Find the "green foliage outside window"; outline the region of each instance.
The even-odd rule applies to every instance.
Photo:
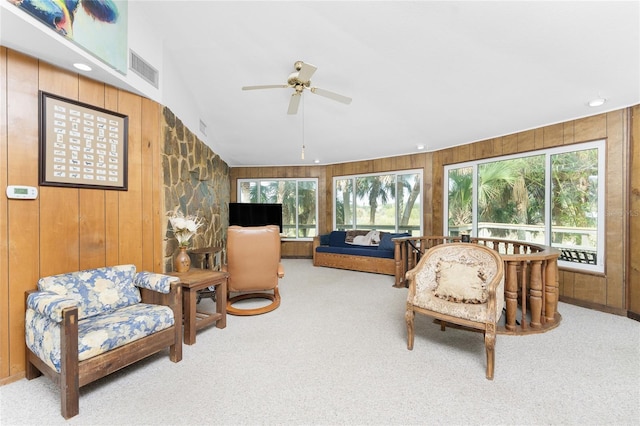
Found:
[[[372,229],[391,232],[411,232],[416,236],[420,235],[422,227],[422,211],[421,207],[422,184],[421,174],[417,172],[391,172],[382,174],[342,177],[334,179],[335,187],[335,225],[337,229]]]
[[[286,238],[313,238],[317,233],[317,179],[311,179],[304,180],[298,179],[280,179],[278,180],[239,180],[238,184],[239,192],[239,201],[245,203],[273,203],[282,204],[283,209],[283,232]]]
[[[551,150],[538,154],[514,158],[490,160],[446,168],[448,193],[447,202],[448,225],[445,231],[452,235],[475,230],[479,237],[512,239],[552,245],[564,250],[562,260],[585,263],[584,258],[592,259],[588,263],[596,264],[598,245],[599,185],[604,185],[599,178],[599,168],[605,166],[599,163],[599,150],[604,148],[603,144],[590,143],[583,146]],[[550,199],[550,206],[546,206],[546,199]],[[474,212],[474,196],[477,208]]]

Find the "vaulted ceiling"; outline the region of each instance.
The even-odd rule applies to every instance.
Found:
[[[160,71],[160,89],[155,89],[133,76],[120,76],[101,65],[87,76],[148,96],[170,107],[200,139],[204,141],[231,166],[324,164],[393,156],[418,152],[418,144],[427,152],[617,109],[640,103],[640,10],[639,1],[533,2],[511,1],[289,1],[285,2],[215,1],[166,1],[128,1],[129,47]],[[2,0],[2,44],[67,69],[73,61],[92,57],[47,29],[35,28],[34,21],[6,1]],[[297,115],[286,114],[293,88],[242,91],[243,85],[284,85],[298,59],[317,66],[310,85],[353,98],[348,106],[304,89]],[[595,108],[586,105],[593,98],[606,98],[606,104]],[[303,142],[305,146],[305,159],[300,159]]]

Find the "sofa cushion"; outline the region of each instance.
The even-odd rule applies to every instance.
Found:
[[[346,243],[345,241],[346,237],[346,231],[333,231],[330,233],[329,240],[329,246],[334,247],[352,247],[351,245]]]
[[[350,255],[354,255],[383,258],[394,258],[394,250],[381,250],[376,246],[361,246],[347,245],[347,247],[319,246],[316,248],[316,252]]]
[[[78,357],[79,361],[85,360],[170,327],[174,324],[173,311],[168,306],[140,303],[122,308],[116,311],[84,319],[78,322]],[[38,314],[34,310],[29,308],[26,312],[25,319],[25,339],[28,348],[49,366],[60,372],[60,324],[49,320],[49,318]]]
[[[80,320],[104,313],[108,313],[120,308],[141,302],[140,292],[134,284],[134,278],[136,271],[135,265],[120,265],[118,266],[106,267],[44,277],[37,282],[39,290],[53,292],[76,300],[78,304],[79,316]]]
[[[394,238],[406,237],[410,237],[412,235],[408,233],[388,233],[384,232],[386,233],[382,233],[381,238],[378,249],[383,250],[389,250],[393,251],[395,248],[395,243],[391,240]]]

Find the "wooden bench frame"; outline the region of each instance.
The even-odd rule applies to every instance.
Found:
[[[395,245],[394,255],[393,259],[387,258],[346,254],[331,253],[325,252],[317,252],[316,248],[320,246],[320,236],[314,237],[312,250],[313,256],[313,265],[318,266],[381,274],[396,276],[396,284],[398,284],[397,270],[400,260],[400,246],[398,242],[394,241]]]

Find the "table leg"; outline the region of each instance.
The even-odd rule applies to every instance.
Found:
[[[190,345],[195,344],[196,340],[196,299],[197,291],[192,291],[192,289],[187,288],[183,290],[184,324],[184,344]]]
[[[226,278],[223,282],[216,286],[216,312],[222,314],[220,318],[216,323],[216,327],[222,329],[226,327],[226,315],[227,293],[227,281]]]

